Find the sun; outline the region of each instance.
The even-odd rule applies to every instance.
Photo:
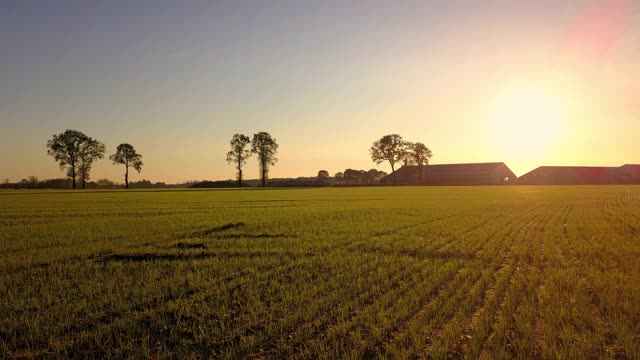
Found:
[[[507,152],[511,157],[528,158],[535,158],[548,151],[560,141],[566,135],[568,116],[568,102],[558,93],[554,92],[553,88],[537,84],[525,84],[509,87],[499,93],[491,107],[489,113],[490,130],[500,151]]]

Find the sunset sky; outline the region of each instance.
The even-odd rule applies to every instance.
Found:
[[[518,176],[539,165],[618,165],[640,162],[640,0],[556,1],[552,0],[288,1],[119,1],[54,1],[0,0],[0,178],[16,181],[34,174],[41,179],[65,176],[45,150],[46,141],[55,133],[74,128],[107,144],[107,158],[120,142],[131,142],[144,156],[145,167],[131,178],[170,182],[234,178],[235,170],[224,160],[232,134],[269,131],[280,145],[278,161],[270,177],[314,176],[321,168],[333,173],[349,168],[368,169],[375,167],[367,151],[373,141],[386,134],[397,133],[409,140],[424,142],[435,153],[431,163],[451,163],[504,161]],[[121,182],[123,170],[104,158],[95,165],[91,179],[107,178]],[[253,159],[247,164],[245,177],[258,178],[258,163]],[[388,163],[377,167],[389,172]]]

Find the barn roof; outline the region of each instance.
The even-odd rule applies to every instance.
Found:
[[[635,178],[640,171],[640,165],[628,164],[618,167],[584,166],[541,166],[523,175],[519,178],[519,182],[525,184],[535,184],[539,183],[552,184],[579,184],[628,183],[631,181],[636,182]]]
[[[426,171],[430,173],[449,173],[472,172],[490,172],[495,170],[501,166],[507,166],[502,162],[492,162],[490,163],[472,163],[450,164],[437,164],[429,165],[425,166]],[[412,168],[416,169],[419,166],[413,165],[408,166],[404,166],[403,168]]]
[[[515,179],[516,175],[502,162],[492,162],[488,163],[472,163],[450,164],[431,164],[422,167],[424,177],[424,181],[429,182],[429,180],[443,181],[454,180],[470,180],[484,178],[493,174],[499,170],[503,170],[510,179]],[[413,182],[418,172],[419,166],[415,165],[404,166],[397,170],[393,173],[384,178],[384,182],[391,182],[394,175],[399,183]]]
[[[553,175],[589,175],[613,173],[619,171],[620,167],[609,167],[587,166],[541,166],[521,176],[522,179],[530,175],[544,174]]]

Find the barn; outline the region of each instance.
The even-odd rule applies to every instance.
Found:
[[[541,166],[522,176],[518,179],[518,183],[530,185],[577,185],[600,184],[640,184],[640,165],[627,164],[620,167],[603,167],[581,166]]]
[[[620,172],[619,179],[621,183],[630,184],[640,184],[640,164],[627,164],[620,167]]]
[[[512,183],[517,177],[503,162],[497,162],[493,163],[442,164],[422,166],[404,166],[380,180],[382,184],[413,185],[503,185]]]

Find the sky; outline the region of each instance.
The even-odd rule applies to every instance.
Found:
[[[277,164],[272,168],[271,177],[314,176],[321,168],[333,173],[349,168],[390,170],[389,165],[372,163],[368,150],[373,141],[386,134],[398,133],[407,140],[424,142],[433,152],[432,164],[503,161],[519,176],[540,165],[590,165],[617,166],[640,161],[640,2],[629,0],[525,0],[315,1],[308,0],[270,1],[60,0],[56,1],[0,0],[0,153],[0,178],[15,181],[33,175],[41,179],[65,176],[46,151],[46,141],[67,129],[76,129],[107,144],[107,156],[95,164],[91,179],[107,178],[122,182],[123,169],[107,160],[119,143],[131,143],[143,156],[144,168],[130,178],[169,182],[232,179],[236,170],[224,160],[233,133],[270,132],[280,145]],[[254,158],[246,165],[245,178],[258,178],[258,164]]]

